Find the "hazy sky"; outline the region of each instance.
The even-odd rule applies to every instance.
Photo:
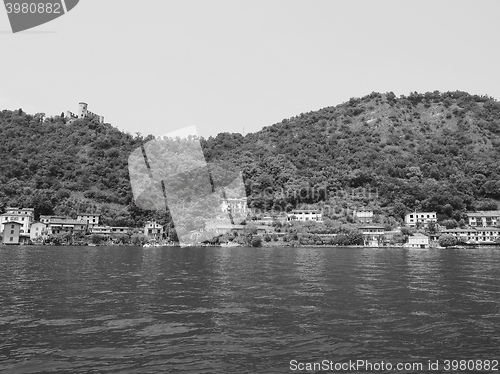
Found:
[[[0,7],[0,109],[22,109],[29,113],[44,112],[51,116],[69,110],[76,112],[80,101],[88,102],[90,110],[104,116],[106,121],[122,130],[158,135],[183,127],[195,125],[204,137],[222,132],[252,132],[295,115],[333,105],[376,91],[381,92],[393,91],[398,95],[413,92],[461,90],[500,98],[500,54],[498,45],[500,33],[500,1],[426,1],[367,1],[219,0],[82,0],[71,12],[49,23],[18,34],[11,33],[6,11]]]

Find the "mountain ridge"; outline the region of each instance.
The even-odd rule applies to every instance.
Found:
[[[477,209],[495,209],[500,198],[500,103],[488,96],[473,95],[460,91],[442,93],[436,91],[397,97],[391,92],[382,94],[374,92],[361,98],[352,98],[344,103],[295,116],[246,135],[227,133],[200,139],[208,165],[222,162],[243,172],[250,206],[263,211],[288,211],[298,206],[328,209],[327,216],[332,219],[350,220],[349,210],[371,209],[381,216],[381,222],[394,225],[401,221],[404,210],[436,210],[441,220],[463,221],[465,211]],[[145,220],[155,219],[168,224],[170,218],[165,213],[144,211],[135,207],[128,177],[127,158],[131,151],[155,137],[130,136],[107,124],[85,119],[66,124],[63,117],[55,116],[41,121],[41,116],[5,110],[0,113],[0,153],[3,161],[0,165],[0,208],[11,205],[35,207],[36,214],[59,214],[74,216],[77,211],[100,211],[104,217],[104,223],[128,226],[141,225]],[[345,193],[356,189],[364,190],[366,196]],[[305,190],[324,192],[298,195],[294,192]]]

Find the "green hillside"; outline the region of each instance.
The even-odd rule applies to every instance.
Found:
[[[296,116],[249,135],[224,133],[201,140],[206,159],[210,163],[224,164],[243,171],[251,206],[264,210],[287,210],[300,206],[323,207],[330,218],[349,220],[349,210],[371,208],[387,223],[397,223],[406,210],[436,210],[441,219],[463,220],[465,210],[495,209],[500,198],[500,103],[487,96],[470,95],[464,92],[434,92],[397,98],[394,94],[373,93],[362,98],[354,98],[343,104]],[[153,137],[132,137],[109,125],[81,119],[66,125],[60,116],[40,121],[40,116],[5,110],[0,115],[0,209],[8,205],[36,207],[36,214],[60,214],[72,216],[81,211],[101,212],[107,224],[133,226],[151,217],[167,222],[165,214],[142,211],[134,205],[128,177],[127,158],[132,151]]]
[[[142,219],[142,211],[137,215],[133,206],[127,166],[128,155],[146,139],[125,134],[110,125],[86,120],[78,120],[68,124],[59,116],[41,121],[38,115],[29,115],[20,111],[2,111],[0,115],[0,153],[2,160],[0,164],[0,207],[11,206],[35,207],[36,219],[41,214],[54,214],[76,217],[77,212],[102,212],[107,224],[134,226],[134,219]]]
[[[252,190],[253,204],[258,207],[280,206],[288,209],[299,204],[323,204],[324,194],[303,194],[297,198],[292,194],[285,194],[285,199],[279,199],[279,193],[273,198],[270,193],[262,193],[265,189],[279,192],[280,187],[287,191],[327,191],[329,211],[341,213],[345,209],[371,208],[378,212],[400,219],[405,210],[436,210],[442,219],[453,218],[459,221],[466,209],[496,209],[495,199],[500,199],[499,165],[500,137],[500,103],[490,97],[473,95],[462,92],[435,92],[396,98],[393,93],[383,94],[373,93],[362,98],[354,98],[339,106],[326,108],[287,119],[244,138],[237,134],[222,134],[206,141],[206,153],[209,160],[222,159],[232,161],[245,171],[246,180],[258,183]]]

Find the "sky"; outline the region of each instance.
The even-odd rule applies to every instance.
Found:
[[[21,109],[32,114],[43,112],[49,116],[70,110],[77,113],[79,101],[88,102],[89,110],[104,116],[105,121],[125,132],[160,135],[189,126],[196,126],[199,135],[207,137],[223,132],[250,133],[299,114],[338,104],[374,92],[394,92],[397,96],[414,92],[461,90],[472,94],[487,95],[500,99],[500,52],[498,47],[500,2],[496,0],[387,1],[383,0],[251,0],[81,0],[77,6],[65,15],[41,26],[13,35],[6,12],[0,7],[0,109]]]

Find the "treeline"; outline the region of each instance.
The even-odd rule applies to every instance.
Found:
[[[392,93],[373,93],[361,98],[354,98],[340,105],[298,115],[248,135],[224,133],[201,140],[207,162],[242,171],[251,206],[262,211],[287,211],[302,206],[325,208],[325,217],[336,220],[352,221],[350,210],[372,209],[384,224],[395,224],[403,218],[405,212],[414,210],[437,211],[439,219],[459,223],[467,210],[496,209],[500,193],[500,103],[490,97],[458,92],[435,92],[397,97]],[[122,226],[140,225],[146,220],[154,218],[165,224],[170,220],[165,213],[144,211],[135,207],[128,177],[127,158],[133,150],[154,137],[125,134],[110,125],[88,120],[78,120],[68,124],[59,116],[43,120],[43,116],[26,114],[22,110],[12,111],[0,111],[0,210],[7,205],[35,207],[36,215],[51,214],[75,216],[77,212],[102,212],[105,223]]]
[[[141,211],[135,207],[129,181],[127,160],[131,151],[150,139],[123,133],[109,124],[103,124],[90,120],[77,120],[68,124],[63,117],[57,116],[43,120],[43,114],[29,115],[20,110],[14,111],[3,110],[0,114],[0,211],[7,206],[34,207],[36,220],[41,215],[61,215],[75,218],[78,212],[99,212],[103,214],[104,224],[120,226],[133,226],[151,218],[166,219],[164,214],[156,217],[154,212]]]
[[[224,160],[243,170],[251,203],[255,208],[289,210],[298,205],[329,206],[329,217],[336,219],[345,214],[346,209],[368,208],[379,214],[401,220],[405,212],[414,210],[437,211],[440,218],[460,222],[467,210],[496,209],[500,193],[500,103],[487,96],[470,95],[464,92],[440,92],[421,94],[415,93],[398,98],[392,93],[383,94],[373,93],[364,97],[352,99],[342,105],[300,115],[265,128],[260,132],[243,137],[239,134],[220,134],[203,142],[208,160]],[[312,191],[308,193],[282,195],[283,191]]]

